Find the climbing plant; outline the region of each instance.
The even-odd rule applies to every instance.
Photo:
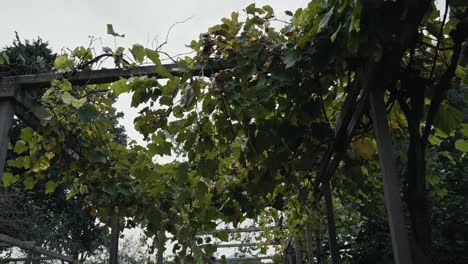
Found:
[[[339,243],[345,244],[372,236],[372,227],[384,234],[388,228],[382,225],[386,216],[380,172],[368,95],[374,89],[384,89],[385,107],[394,145],[394,155],[398,157],[405,208],[409,221],[413,258],[430,264],[432,258],[431,201],[441,202],[449,192],[443,169],[436,165],[438,157],[457,165],[466,160],[466,99],[467,75],[465,42],[468,24],[466,7],[455,1],[447,1],[444,14],[440,14],[433,1],[377,2],[315,0],[294,12],[287,11],[288,21],[279,20],[270,6],[247,5],[243,19],[236,11],[189,44],[196,55],[179,59],[172,73],[162,65],[159,51],[136,44],[130,48],[104,49],[104,54],[96,56],[88,49],[81,47],[57,57],[54,64],[56,71],[71,72],[91,69],[102,57],[113,57],[117,66],[129,68],[148,62],[155,64],[155,71],[160,78],[138,77],[120,80],[111,84],[73,87],[66,79],[53,81],[40,102],[49,109],[58,124],[45,120],[39,132],[26,128],[11,149],[21,156],[9,162],[10,169],[3,178],[7,184],[21,179],[27,189],[45,181],[45,191],[51,191],[61,184],[69,183],[69,199],[79,193],[85,196],[92,213],[107,221],[117,204],[122,217],[128,216],[127,225],[142,225],[148,234],[156,237],[154,248],[166,239],[165,232],[173,234],[178,243],[173,252],[201,257],[212,254],[215,248],[206,246],[202,252],[197,245],[206,242],[199,236],[215,229],[219,221],[237,224],[246,219],[258,219],[262,226],[277,225],[272,231],[266,231],[269,238],[278,239],[297,235],[304,224],[311,222],[318,231],[322,220],[321,185],[332,180],[338,222],[344,225]],[[115,115],[111,99],[123,93],[132,93],[131,106],[141,109],[133,125],[145,138],[146,146],[117,142],[108,117]],[[336,174],[323,174],[323,166],[330,149],[340,153]],[[205,72],[213,62],[221,63],[225,68],[207,77]],[[175,162],[158,165],[158,158],[173,155]],[[50,172],[51,163],[61,165],[61,171]],[[64,155],[70,155],[75,158],[62,165]],[[121,36],[108,26],[108,32],[116,37]],[[357,125],[345,131],[352,119]],[[391,253],[372,256],[391,258]],[[228,239],[224,234],[217,237],[222,240]],[[357,245],[355,253],[362,254]]]

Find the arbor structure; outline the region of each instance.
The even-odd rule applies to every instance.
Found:
[[[166,240],[165,231],[173,233],[179,243],[173,251],[203,257],[212,250],[199,250],[197,237],[216,228],[216,220],[238,223],[247,218],[259,218],[263,226],[273,223],[281,227],[265,234],[273,239],[285,234],[297,236],[308,223],[320,232],[321,210],[325,208],[332,263],[337,263],[347,255],[335,240],[343,239],[345,235],[335,237],[335,213],[342,213],[350,223],[368,213],[361,207],[372,206],[373,198],[385,204],[391,236],[395,263],[431,263],[433,256],[428,192],[426,154],[429,143],[433,148],[450,139],[453,152],[446,155],[448,159],[466,159],[466,125],[454,99],[445,100],[447,93],[466,90],[465,43],[468,32],[467,8],[457,2],[448,2],[442,20],[437,20],[438,12],[432,1],[343,1],[312,1],[307,8],[297,10],[279,32],[270,25],[276,19],[272,7],[249,5],[246,9],[247,19],[239,22],[239,13],[234,13],[190,45],[197,52],[195,57],[182,59],[173,65],[162,65],[157,50],[146,49],[138,44],[129,49],[136,65],[125,61],[123,47],[105,52],[125,69],[89,71],[85,70],[99,59],[83,48],[57,58],[54,67],[63,73],[2,78],[0,85],[3,97],[15,98],[19,105],[34,110],[31,120],[39,120],[42,136],[26,130],[22,139],[27,147],[13,147],[25,155],[9,165],[25,171],[24,177],[8,171],[4,176],[10,181],[24,180],[25,184],[35,184],[48,175],[48,164],[63,153],[77,157],[69,169],[79,176],[72,179],[59,172],[49,186],[65,181],[73,181],[70,197],[79,192],[88,195],[91,209],[102,218],[109,218],[118,204],[119,215],[132,219],[127,225],[143,224],[147,232],[155,236],[155,249]],[[146,149],[131,143],[129,148],[113,142],[113,136],[106,133],[108,125],[96,115],[96,111],[109,111],[109,102],[98,95],[106,93],[133,92],[132,107],[145,104],[134,124],[148,142]],[[29,87],[46,85],[53,85],[42,97],[43,102],[53,113],[36,109],[22,92]],[[1,102],[3,129],[15,111],[14,105],[9,98]],[[179,155],[179,161],[165,165],[153,164],[152,157],[173,154]],[[407,148],[402,157],[394,155],[398,148],[392,143],[396,141]],[[358,211],[338,212],[337,207],[361,206]],[[56,138],[52,148],[46,143],[34,148],[50,137]],[[153,61],[154,66],[136,67],[146,59]],[[25,161],[25,156],[41,165],[33,168]],[[213,58],[221,62],[221,67],[212,66]],[[86,84],[85,88],[73,88],[77,84]],[[110,34],[120,36],[109,27]],[[2,140],[4,152],[7,144]]]

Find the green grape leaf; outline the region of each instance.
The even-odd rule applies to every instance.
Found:
[[[136,61],[140,62],[138,63],[143,63],[145,56],[145,49],[142,45],[138,44],[134,44],[130,50],[132,54]]]
[[[50,181],[48,181],[45,186],[45,192],[46,194],[51,193],[53,193],[55,191],[59,184],[58,182]]]
[[[29,149],[27,145],[23,140],[18,140],[20,141],[17,141],[13,150],[16,154],[21,154],[27,150]]]
[[[96,108],[96,107],[90,104],[87,104],[76,110],[76,112],[79,117],[84,123],[88,123],[94,120],[99,116],[99,112]]]
[[[455,148],[463,152],[463,153],[467,153],[468,151],[468,140],[460,139],[458,139],[455,143]]]
[[[34,130],[32,128],[28,127],[21,129],[20,138],[25,141],[30,143],[34,136]]]
[[[34,178],[31,176],[27,177],[23,182],[23,184],[26,190],[32,190],[38,181]]]
[[[4,172],[2,180],[3,181],[3,185],[4,187],[8,187],[12,184],[16,183],[17,182],[19,178],[18,176],[13,174],[10,172]]]
[[[70,71],[74,68],[74,64],[73,60],[69,59],[67,54],[65,54],[60,56],[59,56],[55,59],[54,64],[54,68],[60,72],[66,72]]]
[[[110,87],[116,96],[118,96],[123,93],[127,93],[130,92],[131,88],[131,86],[127,84],[128,80],[123,78],[122,78],[117,81],[112,83]]]
[[[114,29],[112,24],[107,24],[107,34],[111,35],[115,37],[125,37],[125,34],[120,34],[116,33]]]
[[[464,113],[458,109],[454,106],[446,102],[445,102],[440,105],[440,108],[436,116],[435,121],[434,123],[435,127],[440,128],[444,133],[449,134],[454,130],[456,129],[462,124],[464,116]]]

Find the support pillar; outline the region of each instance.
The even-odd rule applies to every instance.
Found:
[[[112,220],[111,233],[111,237],[110,254],[109,263],[112,264],[118,264],[118,246],[120,230],[119,229],[119,216],[118,207],[116,206],[114,210],[114,215]]]
[[[163,243],[160,243],[162,244],[158,247],[157,256],[157,264],[163,264],[164,248]]]
[[[300,242],[298,237],[296,237],[292,240],[294,241],[295,252],[296,264],[301,264],[301,251]]]
[[[9,97],[2,97],[3,93],[0,91],[0,183],[1,183],[5,167],[7,155],[8,148],[9,142],[10,144],[9,132],[14,114],[14,101]]]
[[[314,263],[313,250],[313,245],[312,232],[310,224],[306,224],[305,230],[305,234],[307,246],[307,254],[308,264],[312,264]]]
[[[292,247],[290,243],[289,243],[286,249],[286,252],[288,264],[294,264],[293,262],[293,258]]]
[[[321,246],[320,231],[318,230],[315,231],[316,247],[316,252],[317,264],[322,264],[321,254]]]
[[[396,172],[395,161],[392,152],[392,148],[390,132],[387,119],[384,98],[384,91],[382,86],[371,87],[370,96],[372,117],[375,136],[377,143],[378,153],[381,167],[384,189],[384,195],[391,235],[394,258],[396,264],[411,264],[412,261],[407,232],[405,226],[403,213],[399,178]]]
[[[331,191],[330,184],[327,180],[322,184],[324,196],[327,220],[327,224],[329,243],[330,252],[332,264],[339,264],[339,255],[337,243],[336,238],[336,228],[334,214],[334,210]]]

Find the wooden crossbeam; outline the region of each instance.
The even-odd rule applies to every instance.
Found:
[[[67,256],[50,251],[43,248],[30,243],[30,241],[23,241],[4,235],[0,234],[0,242],[3,243],[10,244],[10,245],[22,248],[22,249],[31,250],[40,254],[56,259],[62,260],[71,263],[75,264],[79,264],[80,262],[76,260],[69,256]]]
[[[94,70],[79,71],[64,73],[50,73],[30,75],[9,76],[0,78],[0,91],[3,89],[8,89],[12,87],[12,85],[19,85],[25,88],[38,88],[49,87],[52,81],[65,78],[74,85],[98,84],[109,83],[119,80],[121,78],[127,78],[139,76],[147,76],[149,77],[164,78],[157,74],[154,65],[149,66],[143,66],[127,68],[106,69]],[[195,74],[199,74],[205,76],[209,76],[215,72],[227,68],[227,65],[221,61],[217,60],[212,60],[205,64],[198,64],[194,65]],[[163,67],[173,75],[180,75],[181,72],[177,64],[164,64]]]
[[[257,247],[258,243],[230,243],[228,244],[215,244],[216,248],[235,248],[252,247]],[[271,242],[273,243],[268,243],[267,246],[281,245],[280,244],[280,243]],[[201,247],[204,247],[210,245],[214,245],[212,244],[204,244],[206,245],[201,245]]]
[[[33,257],[31,258],[12,258],[0,259],[0,263],[4,263],[19,262],[26,262],[30,260],[33,261],[44,261],[53,260],[56,258],[48,257]]]
[[[257,262],[262,260],[266,260],[273,259],[273,257],[271,256],[264,256],[260,257],[248,257],[232,258],[220,259],[216,259],[214,263],[224,263],[224,261],[228,263],[237,262],[242,262],[246,263]]]
[[[213,234],[223,232],[225,232],[229,234],[236,233],[242,233],[259,232],[263,232],[263,229],[262,229],[258,227],[248,227],[244,228],[236,228],[216,229],[215,231],[209,232],[204,233],[207,234]],[[275,227],[268,227],[268,229],[272,229]]]

